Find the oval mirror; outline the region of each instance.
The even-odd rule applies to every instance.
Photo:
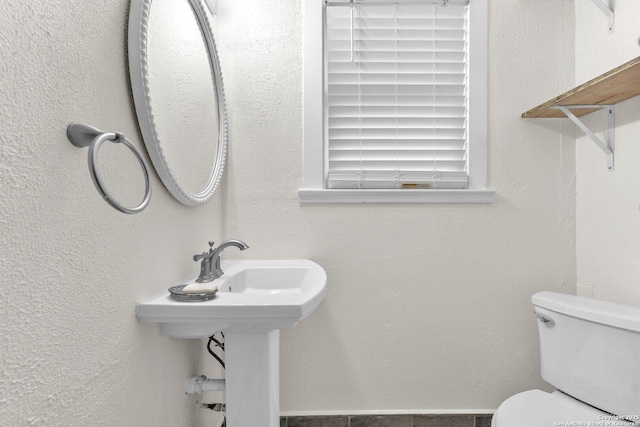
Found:
[[[211,11],[199,0],[132,0],[129,21],[129,63],[133,96],[137,117],[144,141],[155,169],[166,187],[174,197],[185,205],[194,206],[203,204],[210,200],[219,185],[225,165],[227,144],[227,132],[226,109],[221,73],[211,26]]]

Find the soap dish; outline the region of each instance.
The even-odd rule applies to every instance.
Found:
[[[168,288],[172,298],[177,301],[186,302],[198,302],[210,300],[215,298],[218,291],[217,289],[213,291],[209,292],[197,293],[182,293],[183,288],[188,285],[180,285]]]

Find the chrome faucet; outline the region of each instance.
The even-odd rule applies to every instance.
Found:
[[[214,241],[209,241],[208,243],[210,247],[208,252],[204,252],[193,256],[194,261],[202,260],[200,276],[196,280],[196,282],[201,283],[213,281],[223,275],[225,273],[221,270],[220,263],[220,253],[226,248],[230,246],[234,246],[242,250],[248,249],[250,247],[240,240],[229,240],[222,243],[216,248],[213,247],[215,243]]]

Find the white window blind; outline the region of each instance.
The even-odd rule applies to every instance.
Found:
[[[468,188],[467,75],[467,0],[447,0],[401,3],[367,0],[359,2],[339,1],[327,3],[325,10],[325,155],[326,187],[331,189],[406,188],[460,189]]]

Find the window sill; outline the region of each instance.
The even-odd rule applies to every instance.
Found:
[[[303,188],[298,191],[300,204],[313,203],[491,203],[496,190],[478,189],[454,190],[422,190],[418,189],[396,190],[380,190],[374,189],[360,190],[338,189],[312,189]]]

